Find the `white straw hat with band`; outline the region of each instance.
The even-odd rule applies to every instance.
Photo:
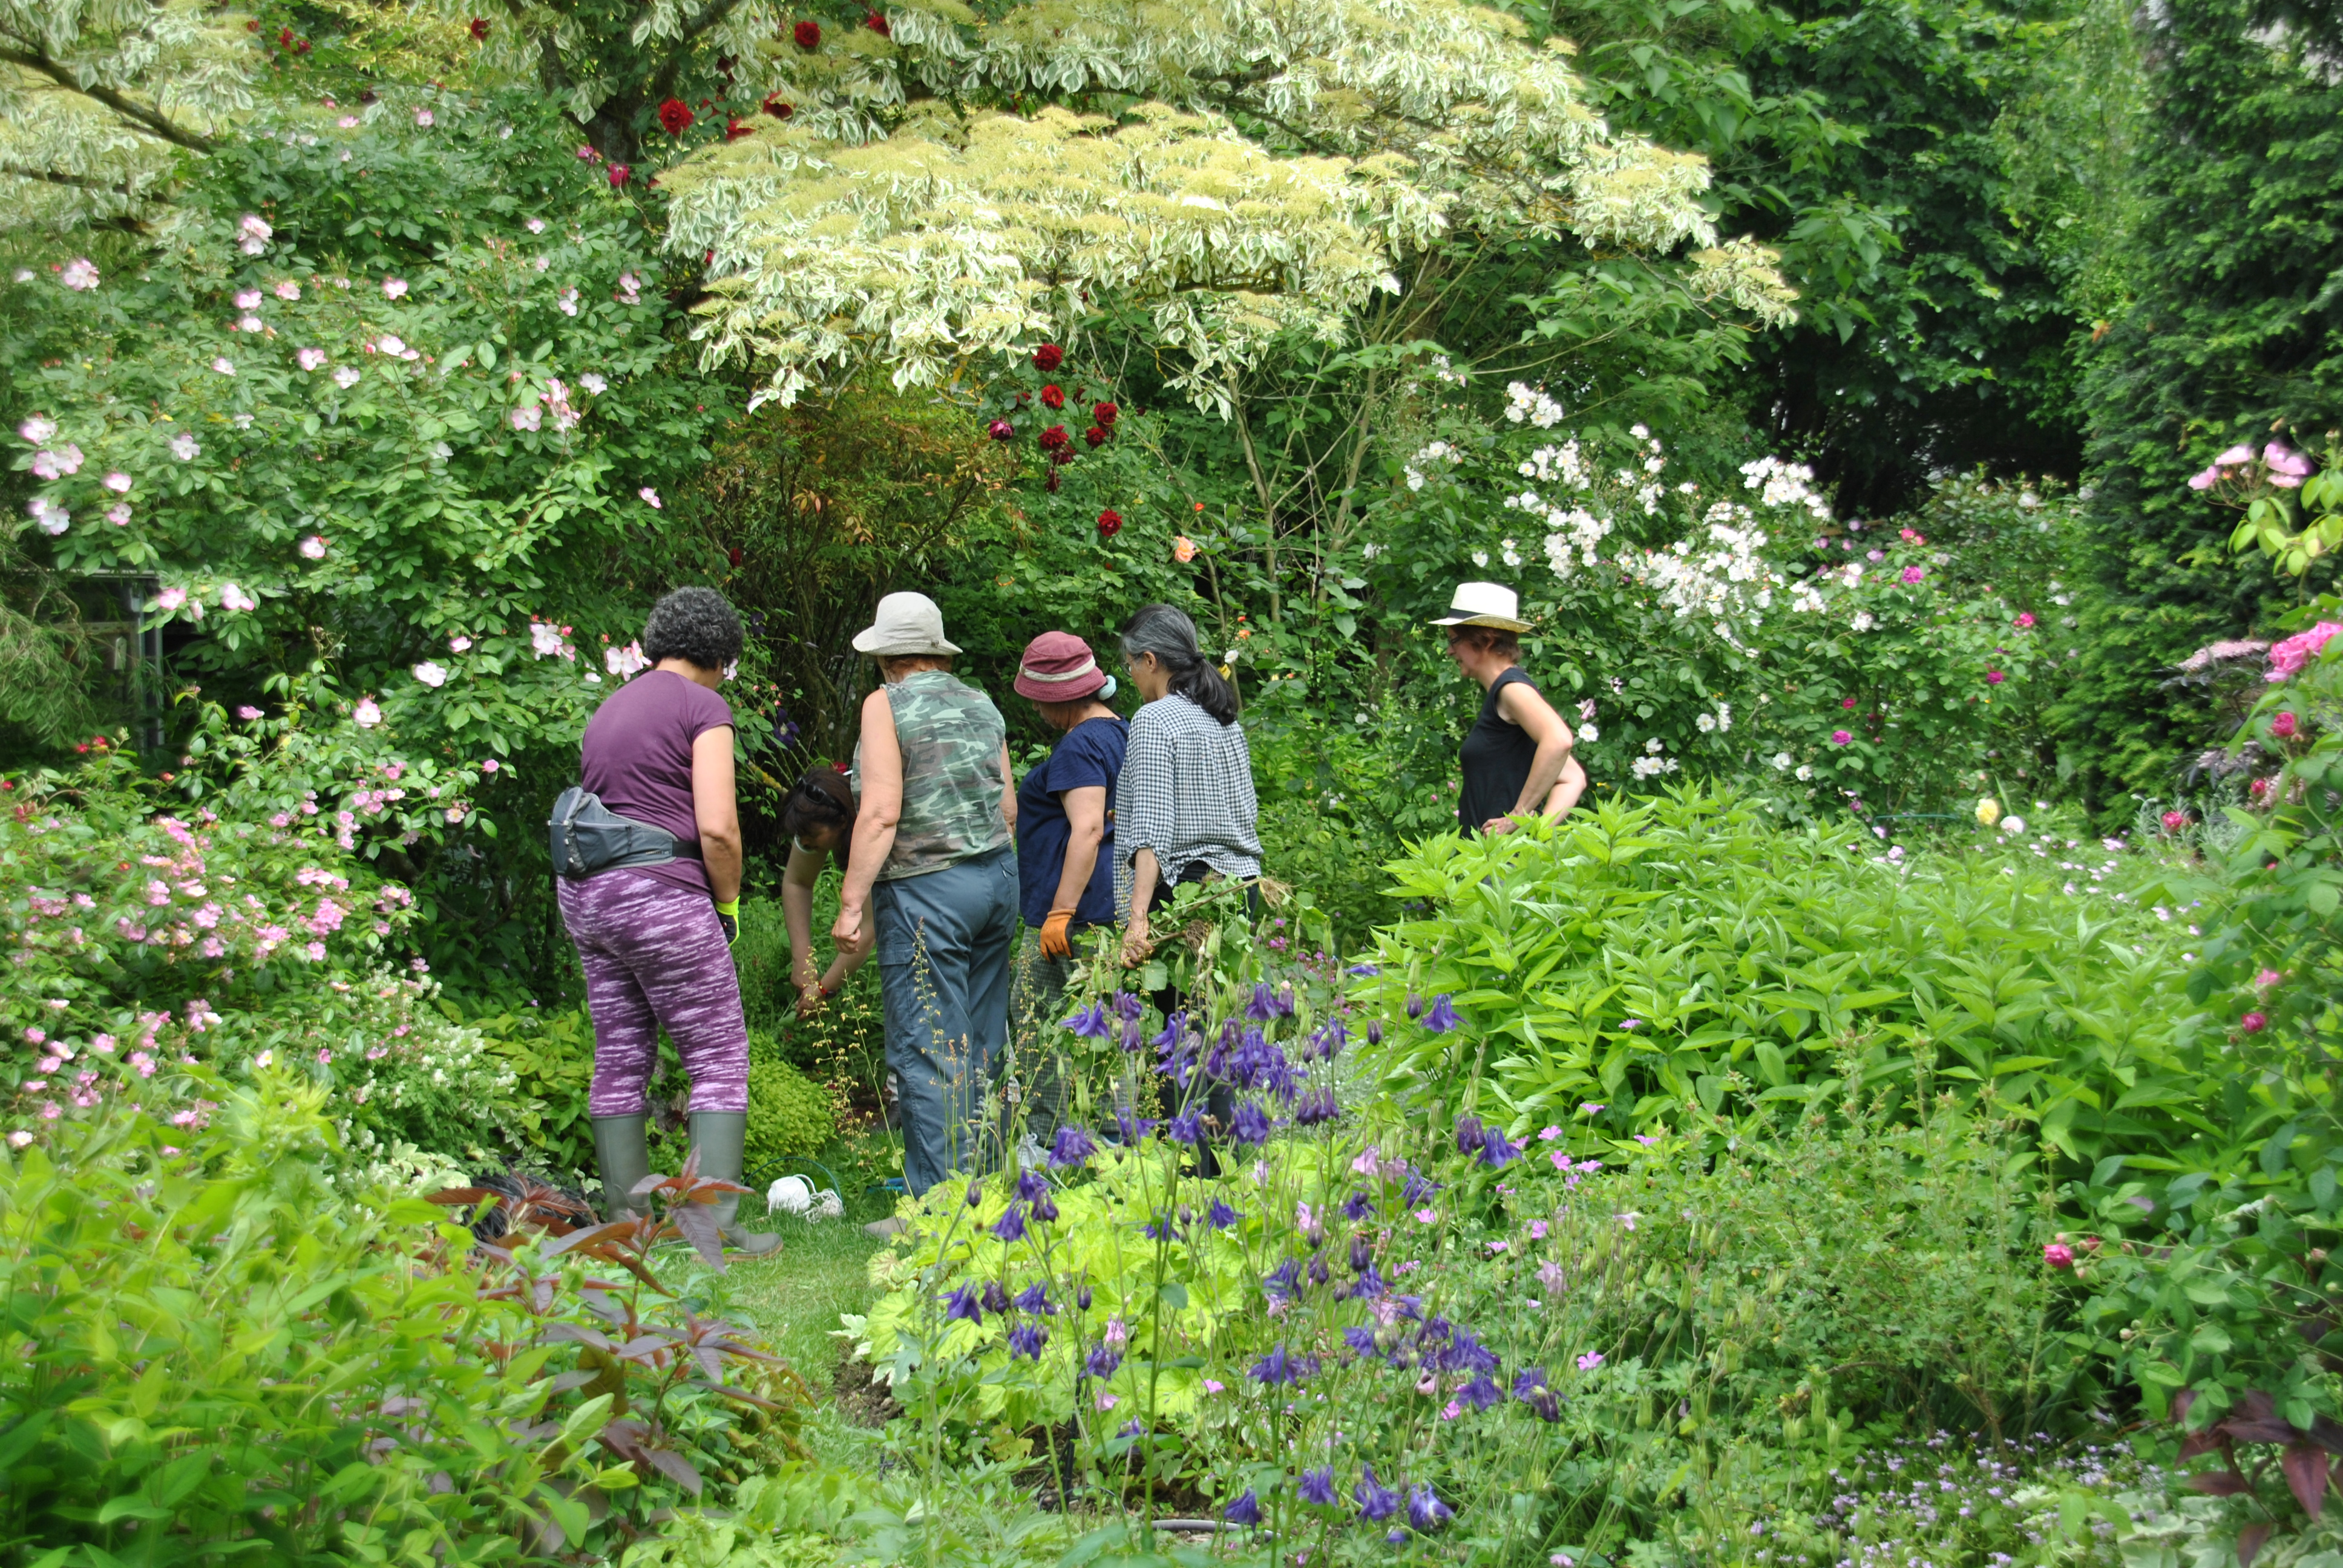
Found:
[[[874,658],[953,655],[963,651],[946,638],[940,608],[924,594],[900,591],[884,596],[877,606],[872,625],[854,637],[851,645],[860,653]]]
[[[1490,582],[1462,582],[1452,596],[1451,615],[1433,620],[1431,624],[1448,627],[1474,626],[1519,632],[1532,629],[1531,624],[1520,618],[1517,595],[1510,587]]]

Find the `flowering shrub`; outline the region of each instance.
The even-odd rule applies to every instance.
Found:
[[[1684,1546],[1763,1510],[1812,1562],[1849,1503],[1916,1514],[1888,1473],[1848,1498],[1820,1473],[1859,1455],[1858,1426],[1904,1409],[2021,1433],[2076,1390],[2073,1365],[2036,1355],[2051,1292],[2006,1149],[1946,1103],[1900,1127],[1855,1091],[1841,1131],[1818,1118],[1735,1124],[1699,1111],[1606,1160],[1581,1114],[1516,1139],[1472,1113],[1469,1087],[1453,1079],[1403,1104],[1341,1105],[1338,1083],[1360,1043],[1453,1030],[1450,998],[1362,1020],[1301,970],[1262,971],[1222,949],[1212,1007],[1165,1023],[1122,994],[1091,1000],[1066,1026],[1136,1058],[1154,1111],[1062,1127],[1044,1166],[933,1190],[906,1238],[871,1265],[889,1293],[847,1328],[906,1409],[893,1441],[933,1478],[981,1450],[1046,1470],[1051,1488],[1159,1514],[1203,1507],[1288,1549],[1443,1560],[1465,1542],[1494,1562]],[[2005,1545],[2042,1512],[2038,1501],[1979,1527]],[[1787,1451],[1727,1467],[1698,1462],[1710,1448]],[[1202,1159],[1205,1107],[1218,1092],[1217,1175]],[[1938,1523],[1906,1515],[1911,1538]]]

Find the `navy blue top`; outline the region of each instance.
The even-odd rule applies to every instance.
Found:
[[[1070,838],[1070,822],[1060,797],[1067,790],[1088,787],[1104,788],[1105,833],[1090,882],[1079,901],[1072,925],[1076,928],[1115,923],[1113,869],[1114,795],[1126,749],[1129,726],[1120,718],[1086,719],[1061,739],[1047,759],[1029,771],[1019,786],[1017,835],[1022,919],[1036,929],[1045,922],[1057,896]]]

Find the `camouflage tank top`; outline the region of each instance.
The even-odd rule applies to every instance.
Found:
[[[885,687],[902,759],[903,799],[893,848],[876,878],[883,882],[920,875],[1006,847],[1013,837],[1001,809],[1008,781],[1003,773],[1004,721],[990,699],[948,672],[926,669]],[[850,781],[859,798],[862,784],[862,754],[858,743]]]

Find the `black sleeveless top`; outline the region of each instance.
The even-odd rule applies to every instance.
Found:
[[[1521,684],[1536,692],[1537,688],[1518,667],[1509,667],[1489,686],[1479,715],[1461,747],[1462,779],[1458,811],[1460,825],[1467,832],[1477,832],[1484,821],[1512,813],[1532,772],[1536,745],[1526,730],[1504,719],[1499,711],[1499,697],[1507,685]]]

